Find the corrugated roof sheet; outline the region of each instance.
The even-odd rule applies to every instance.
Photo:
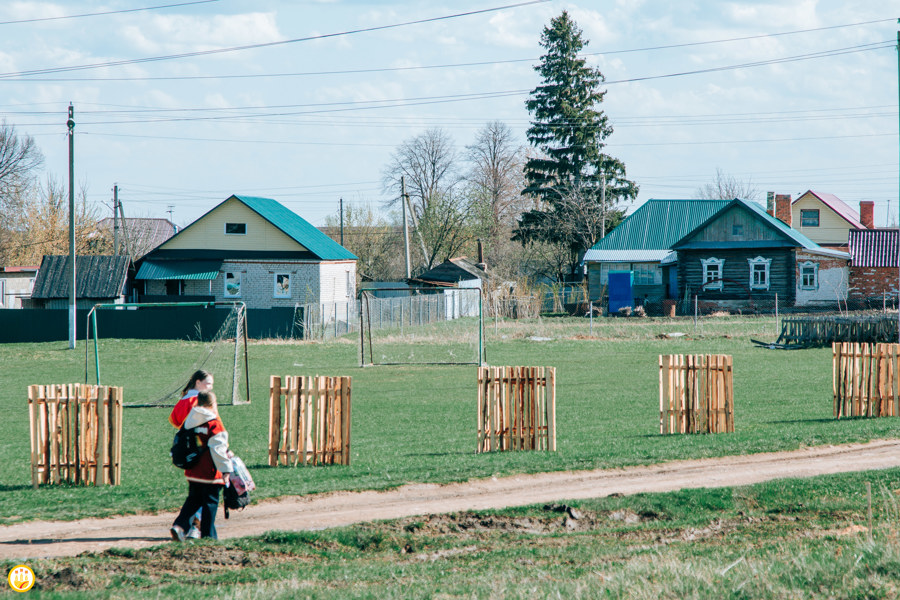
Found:
[[[307,249],[323,260],[357,260],[356,256],[295,213],[273,199],[248,196],[235,196],[231,196],[239,200]]]
[[[221,269],[222,261],[171,260],[165,261],[158,261],[146,260],[141,265],[135,279],[146,280],[167,280],[171,279],[188,280],[212,280],[216,279]]]
[[[123,294],[130,260],[126,256],[92,255],[76,256],[76,294],[77,298],[98,299],[113,299]],[[31,297],[37,299],[57,299],[69,297],[70,256],[45,255],[36,277]]]
[[[667,249],[657,250],[601,250],[592,248],[586,252],[583,260],[593,262],[653,262],[662,261],[671,251]]]
[[[900,233],[897,229],[856,229],[849,231],[848,243],[851,260],[851,266],[862,267],[898,267],[898,240]]]
[[[728,204],[731,200],[663,199],[649,199],[610,233],[594,245],[590,250],[667,250],[673,244]]]

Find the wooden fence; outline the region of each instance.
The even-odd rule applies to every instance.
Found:
[[[897,339],[898,317],[889,315],[830,315],[822,316],[787,317],[782,320],[782,330],[777,342],[787,345],[812,346],[826,346],[830,343],[841,342],[878,343]]]
[[[478,434],[477,453],[499,450],[556,450],[555,413],[555,367],[478,367]]]
[[[900,393],[898,393],[898,373],[900,373],[900,344],[887,344],[833,343],[832,347],[833,351],[833,411],[835,418],[848,417],[867,417],[900,416]]]
[[[36,489],[40,483],[58,484],[64,482],[80,484],[117,485],[121,484],[122,388],[81,384],[62,384],[58,385],[33,385],[28,387],[28,402],[31,448],[32,483]]]
[[[733,382],[732,357],[728,355],[659,355],[660,375],[660,434],[683,433],[721,433],[734,431],[733,412]]]
[[[326,464],[350,465],[351,377],[299,376],[288,376],[284,378],[271,376],[270,385],[269,465]]]

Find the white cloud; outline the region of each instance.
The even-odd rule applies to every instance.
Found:
[[[249,13],[237,15],[219,15],[212,18],[178,15],[155,16],[141,25],[130,25],[121,28],[121,37],[141,54],[156,54],[198,51],[278,41],[284,39],[278,29],[273,13]]]

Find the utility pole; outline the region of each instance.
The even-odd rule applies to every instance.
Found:
[[[405,176],[401,176],[401,194],[402,214],[405,252],[406,276],[408,280],[411,276],[409,241],[409,236],[407,216],[406,214],[408,198],[407,198],[405,182]]]
[[[898,278],[897,282],[898,306],[898,342],[900,342],[900,261],[898,261]],[[900,30],[898,30],[897,35],[897,47],[896,47],[898,55],[898,99],[900,99]],[[900,202],[898,202],[898,210],[900,210]],[[900,221],[898,221],[898,227],[900,227]],[[900,22],[899,18],[897,22]],[[899,231],[897,235],[900,235]]]
[[[606,183],[605,172],[601,172],[601,205],[602,223],[602,227],[600,237],[601,240],[605,237],[606,217]]]
[[[68,118],[67,122],[68,134],[69,166],[69,252],[70,263],[68,324],[69,328],[69,349],[76,349],[76,264],[75,231],[74,186],[74,106],[70,103],[68,110]]]
[[[114,254],[119,255],[119,230],[118,207],[118,187],[116,183],[113,189],[114,195],[113,202],[114,224]]]
[[[343,247],[344,244],[344,222],[343,201],[341,197],[339,201],[340,211],[340,242]]]

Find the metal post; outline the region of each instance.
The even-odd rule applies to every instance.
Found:
[[[779,332],[778,325],[779,316],[778,309],[778,295],[776,292],[775,297],[775,330],[776,336]]]
[[[76,264],[75,231],[74,182],[74,106],[70,103],[68,110],[68,118],[67,122],[68,132],[69,167],[69,258],[70,258],[68,319],[69,329],[69,349],[76,349]]]
[[[696,330],[698,322],[698,297],[699,296],[695,295],[694,310],[694,329]]]
[[[593,334],[593,304],[591,300],[589,303],[590,326],[590,335],[592,338]]]

